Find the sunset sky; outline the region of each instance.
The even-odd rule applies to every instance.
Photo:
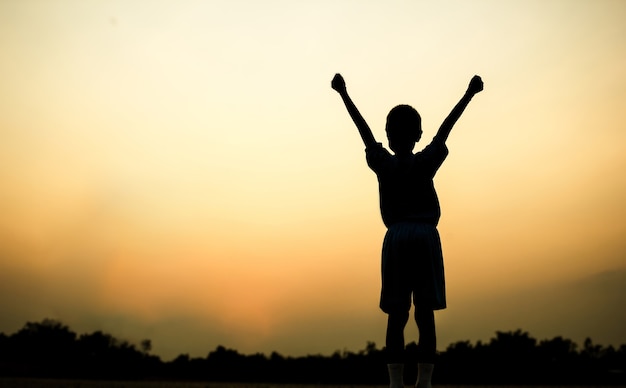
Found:
[[[168,360],[182,353],[202,358],[219,344],[246,353],[299,355],[363,350],[368,340],[383,346],[386,317],[378,308],[381,241],[386,231],[379,215],[377,178],[366,166],[363,145],[338,95],[329,86],[334,73],[342,72],[352,97],[379,141],[385,142],[384,119],[396,104],[411,104],[421,113],[426,143],[465,90],[472,75],[481,74],[486,89],[474,98],[447,140],[450,153],[435,180],[442,208],[440,225],[446,269],[448,309],[437,313],[439,349],[459,340],[488,341],[497,331],[523,329],[539,340],[560,335],[582,344],[586,336],[603,345],[626,344],[626,1],[543,0],[482,1],[254,0],[0,0],[0,332],[11,335],[29,321],[57,318],[79,334],[101,330],[134,343],[149,337],[154,353]],[[416,340],[416,328],[408,327],[407,341]]]

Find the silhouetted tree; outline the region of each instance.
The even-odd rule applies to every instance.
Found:
[[[165,364],[159,357],[148,354],[153,343],[149,340],[140,341],[140,351],[132,344],[100,331],[78,336],[61,322],[46,319],[41,322],[28,322],[22,329],[10,336],[0,332],[0,376],[55,377],[101,379],[138,379],[142,378],[210,381],[327,384],[387,384],[384,349],[378,349],[374,342],[367,342],[365,348],[357,352],[337,351],[330,356],[312,355],[301,357],[286,357],[278,353],[243,355],[235,350],[219,345],[204,358],[192,358],[186,353]],[[449,345],[447,349],[439,354],[437,372],[434,377],[435,384],[560,384],[590,385],[626,384],[626,345],[604,347],[586,339],[580,351],[575,343],[562,337],[537,341],[526,332],[519,330],[497,333],[488,343],[461,341]],[[406,366],[405,382],[412,383],[416,376],[416,363],[417,345],[413,342],[406,346],[408,362]]]
[[[147,339],[143,339],[140,344],[142,352],[147,354],[148,353],[152,350],[152,345],[151,340]]]
[[[537,363],[538,373],[545,378],[545,382],[549,384],[558,384],[575,383],[576,380],[570,370],[571,366],[576,364],[577,352],[576,354],[577,345],[569,339],[565,339],[559,336],[549,340],[544,340],[539,343],[537,350]]]
[[[19,364],[23,365],[28,374],[35,376],[46,376],[59,377],[70,374],[76,361],[75,353],[75,344],[76,334],[61,322],[45,318],[42,322],[27,322],[24,327],[11,337],[13,360]]]

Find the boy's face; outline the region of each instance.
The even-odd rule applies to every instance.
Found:
[[[396,154],[412,152],[415,146],[416,142],[420,140],[421,136],[421,131],[417,132],[413,129],[406,128],[402,128],[394,131],[389,131],[387,134],[390,149]]]
[[[390,148],[397,154],[402,153],[412,152],[416,142],[421,138],[421,119],[417,111],[409,105],[398,105],[391,110],[387,117],[386,130]]]

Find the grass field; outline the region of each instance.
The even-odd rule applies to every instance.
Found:
[[[387,388],[387,386],[335,385],[306,385],[284,384],[250,383],[227,383],[193,382],[151,381],[101,381],[79,380],[71,380],[4,378],[0,378],[0,388],[319,388]],[[574,388],[604,388],[609,386],[560,386],[556,385],[550,386],[481,386],[469,385],[465,386],[449,385],[435,385],[436,388],[557,388],[561,387]],[[610,388],[626,388],[625,386],[610,386]],[[406,385],[407,388],[412,386]]]

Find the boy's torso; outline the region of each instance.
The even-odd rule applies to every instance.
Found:
[[[447,156],[448,151],[445,144],[437,144],[431,143],[421,152],[406,157],[400,158],[390,153],[380,145],[366,150],[368,166],[377,174],[379,185],[381,214],[386,227],[398,222],[412,221],[429,223],[436,226],[440,217],[440,207],[433,181],[434,175]]]

